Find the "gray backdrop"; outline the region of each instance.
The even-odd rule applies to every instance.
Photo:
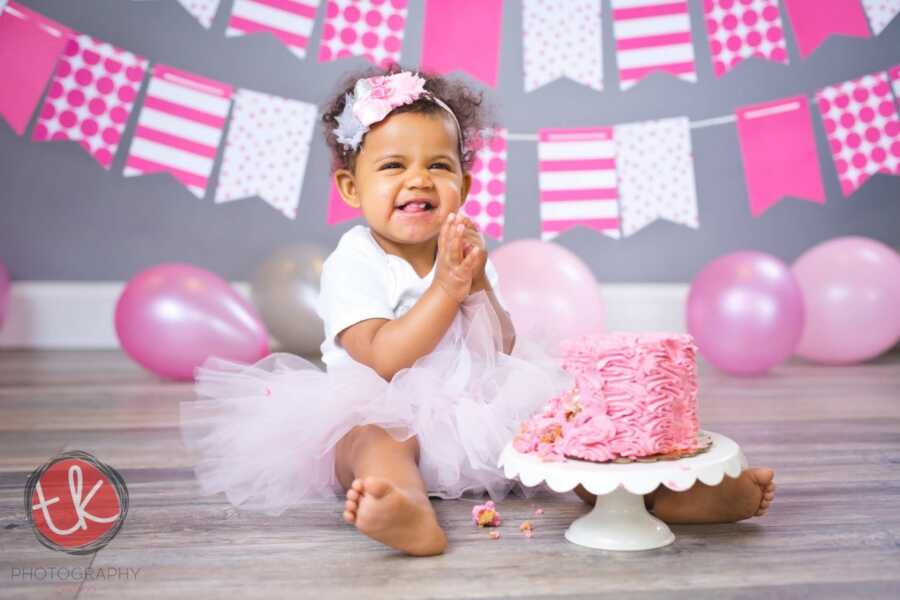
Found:
[[[288,220],[257,198],[215,206],[210,189],[207,199],[197,199],[166,174],[123,179],[122,167],[136,117],[134,112],[110,172],[103,169],[73,143],[36,143],[29,141],[32,125],[22,139],[0,123],[0,178],[3,209],[0,218],[0,259],[18,280],[125,280],[139,270],[163,261],[184,261],[212,270],[229,279],[248,279],[257,265],[277,247],[294,240],[313,240],[329,250],[355,221],[331,228],[325,223],[329,174],[327,152],[318,127],[295,222]],[[659,221],[631,237],[616,241],[584,228],[567,232],[557,240],[587,261],[601,282],[687,282],[708,260],[737,249],[759,249],[790,261],[814,244],[831,237],[852,234],[869,236],[900,247],[900,178],[878,174],[848,200],[842,197],[818,113],[812,111],[827,199],[825,206],[788,198],[756,220],[750,216],[735,124],[695,129],[692,137],[699,202],[699,230]],[[521,3],[507,0],[504,11],[498,87],[491,91],[500,121],[513,133],[533,133],[542,127],[585,127],[683,115],[695,120],[731,114],[734,107],[799,94],[812,95],[818,88],[900,63],[900,18],[873,39],[831,38],[807,60],[799,60],[789,21],[784,14],[790,61],[789,66],[751,60],[717,81],[712,74],[700,0],[691,0],[699,84],[690,84],[657,73],[625,93],[619,91],[612,44],[611,18],[603,21],[605,90],[601,93],[562,79],[531,93],[522,92]],[[321,64],[316,60],[325,0],[321,4],[308,58],[299,60],[269,34],[226,39],[224,31],[232,0],[223,0],[212,29],[204,30],[173,0],[18,0],[24,4],[64,24],[163,63],[238,86],[322,105],[344,72],[367,64],[357,58]],[[506,240],[539,237],[539,224],[536,148],[534,142],[510,142],[506,218]],[[402,56],[403,65],[417,66],[420,54],[424,3],[411,0]],[[609,15],[609,1],[604,0],[604,15]]]

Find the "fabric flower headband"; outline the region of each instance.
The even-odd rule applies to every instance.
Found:
[[[334,131],[337,141],[352,151],[357,150],[364,136],[373,124],[380,122],[395,108],[411,103],[421,98],[426,98],[447,111],[453,117],[461,142],[461,130],[457,117],[449,106],[424,88],[425,80],[412,72],[404,71],[393,75],[372,77],[358,80],[355,85],[353,93],[346,95],[344,111],[336,118],[338,126]]]

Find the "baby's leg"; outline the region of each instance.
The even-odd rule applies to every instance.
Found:
[[[336,449],[336,475],[346,491],[344,519],[373,539],[412,555],[425,556],[439,554],[445,550],[447,542],[445,534],[438,524],[417,466],[419,449],[416,437],[400,443],[381,428],[372,425],[354,428],[338,443]]]
[[[678,524],[723,523],[734,522],[765,514],[774,498],[775,490],[774,471],[767,468],[751,468],[743,471],[737,480],[726,476],[718,486],[708,486],[699,481],[687,491],[676,492],[662,486],[644,497],[645,505],[660,519],[667,523]],[[592,505],[596,497],[579,486],[575,491],[583,501]]]

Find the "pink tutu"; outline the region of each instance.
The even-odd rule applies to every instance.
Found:
[[[358,363],[330,369],[327,373],[302,358],[286,353],[275,353],[251,366],[211,357],[197,372],[195,389],[199,398],[181,404],[182,436],[188,448],[197,452],[195,473],[205,494],[224,492],[232,505],[276,515],[306,498],[332,497],[342,492],[334,471],[335,445],[352,427],[371,424],[381,426],[399,441],[417,435],[420,447],[420,469],[430,495],[442,498],[458,498],[465,493],[486,494],[499,501],[513,489],[514,482],[507,480],[497,465],[500,452],[516,433],[517,425],[573,383],[570,376],[560,369],[558,359],[519,338],[512,356],[501,353],[500,328],[485,293],[472,294],[436,349],[387,382],[371,369]]]

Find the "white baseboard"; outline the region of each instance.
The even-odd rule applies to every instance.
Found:
[[[24,281],[13,283],[6,321],[0,328],[0,348],[69,349],[110,349],[119,347],[114,328],[114,311],[116,302],[124,286],[124,282],[73,282]],[[605,312],[605,325],[607,331],[686,331],[684,310],[688,289],[688,284],[609,284],[601,286]],[[234,282],[234,286],[245,298],[250,299],[250,286],[245,282]]]

